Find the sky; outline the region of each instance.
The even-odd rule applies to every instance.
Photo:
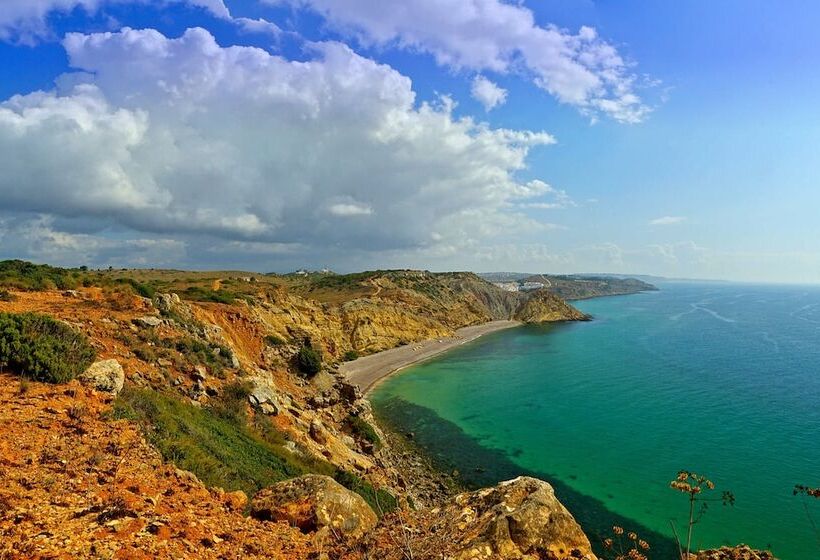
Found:
[[[609,0],[1,0],[0,5],[0,256],[68,266],[236,269],[283,272],[327,267],[340,272],[379,268],[569,273],[604,272],[764,282],[820,283],[820,42],[816,41],[820,4],[810,0],[683,0],[676,2]]]

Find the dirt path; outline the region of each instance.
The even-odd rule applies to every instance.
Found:
[[[343,364],[340,369],[349,381],[357,386],[364,392],[372,390],[378,382],[403,368],[435,356],[447,350],[473,340],[485,334],[496,331],[521,325],[518,321],[494,321],[488,323],[459,329],[453,337],[437,339],[414,343],[374,354]]]

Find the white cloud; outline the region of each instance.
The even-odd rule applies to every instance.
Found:
[[[99,229],[116,228],[140,239],[147,235],[191,241],[209,251],[224,243],[306,248],[301,257],[335,246],[368,252],[425,250],[526,231],[542,231],[549,227],[521,214],[516,205],[552,192],[543,181],[517,181],[531,148],[555,142],[547,133],[490,128],[469,118],[455,118],[450,100],[417,105],[410,80],[389,67],[361,57],[340,43],[313,44],[313,56],[307,61],[290,61],[253,47],[220,47],[207,31],[193,28],[174,40],[156,31],[123,29],[120,33],[71,34],[63,41],[72,66],[81,72],[62,77],[57,90],[15,97],[0,103],[0,205],[6,212],[37,214],[70,221],[77,231],[91,236]]]
[[[677,216],[664,216],[662,217],[656,218],[649,221],[649,225],[654,226],[677,225],[686,221],[687,217]]]
[[[364,205],[356,203],[338,203],[329,206],[328,211],[335,216],[364,216],[373,214],[372,208],[368,205]]]
[[[254,19],[242,17],[240,18],[234,18],[233,20],[239,27],[243,31],[247,33],[267,34],[276,37],[280,35],[282,31],[279,26],[262,18]]]
[[[452,68],[501,73],[520,72],[530,77],[535,84],[557,98],[561,102],[575,106],[588,115],[606,114],[618,121],[632,123],[641,121],[650,110],[635,92],[638,78],[614,46],[599,38],[594,28],[583,27],[575,34],[553,26],[542,26],[536,23],[533,13],[521,3],[508,3],[501,0],[325,0],[262,0],[271,4],[287,3],[308,7],[323,15],[333,27],[358,39],[366,45],[391,45],[432,54],[438,63]]]
[[[489,111],[496,107],[504,104],[507,99],[507,91],[488,79],[481,75],[477,75],[473,81],[471,89],[472,97],[482,104],[486,111]]]
[[[47,16],[52,13],[69,13],[77,9],[83,10],[88,13],[94,13],[106,4],[163,4],[181,2],[207,10],[217,17],[224,18],[230,18],[230,12],[222,0],[1,0],[0,5],[0,40],[12,40],[27,44],[35,43],[37,39],[47,36],[49,32],[46,23]]]

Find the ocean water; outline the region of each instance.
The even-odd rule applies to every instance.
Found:
[[[794,483],[820,486],[820,288],[731,284],[663,283],[661,291],[575,302],[580,309],[595,316],[593,322],[521,327],[494,333],[398,374],[380,385],[371,397],[379,418],[408,433],[443,468],[457,470],[469,485],[486,485],[521,474],[537,475],[553,483],[558,494],[594,541],[616,523],[636,530],[653,545],[653,559],[674,558],[670,520],[685,533],[687,498],[667,486],[681,468],[707,475],[718,485],[713,497],[728,489],[737,497],[734,508],[713,503],[695,528],[694,543],[698,548],[743,543],[771,550],[783,560],[820,559],[820,543],[806,515],[806,506],[820,524],[820,501],[792,496]]]

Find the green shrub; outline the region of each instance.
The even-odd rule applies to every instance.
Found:
[[[0,261],[0,285],[15,288],[21,290],[38,291],[57,288],[62,290],[75,288],[79,285],[82,274],[79,270],[73,270],[54,267],[46,265],[36,265],[29,262],[18,260]]]
[[[355,350],[348,350],[343,356],[343,360],[346,361],[351,361],[355,360],[359,358],[359,353]]]
[[[333,478],[340,484],[350,490],[360,495],[380,517],[385,514],[394,511],[398,506],[396,498],[388,492],[382,489],[375,488],[370,484],[353,474],[346,471],[337,470]]]
[[[117,282],[129,285],[131,286],[136,294],[145,298],[152,299],[156,296],[156,289],[152,286],[148,284],[142,283],[130,278],[126,279],[118,279]]]
[[[265,343],[270,346],[277,346],[286,344],[286,341],[281,337],[277,335],[273,334],[269,334],[264,337]]]
[[[183,291],[181,295],[186,299],[196,301],[229,304],[233,304],[237,298],[237,294],[224,290],[217,291],[199,286],[191,286]]]
[[[381,441],[373,426],[360,417],[351,415],[347,418],[346,423],[354,435],[371,443],[377,449],[381,447]]]
[[[192,365],[204,365],[215,375],[220,375],[223,369],[232,367],[232,353],[229,348],[219,345],[210,345],[198,339],[190,337],[185,337],[177,340],[173,343],[174,348]]]
[[[96,352],[86,337],[65,324],[45,315],[29,313],[18,314],[0,313],[0,365],[5,366],[22,375],[36,380],[62,384],[72,379],[87,369],[93,362],[96,356]]]
[[[320,351],[315,349],[311,346],[305,344],[299,351],[296,358],[297,366],[302,373],[308,376],[312,376],[318,373],[321,369],[323,359]]]

